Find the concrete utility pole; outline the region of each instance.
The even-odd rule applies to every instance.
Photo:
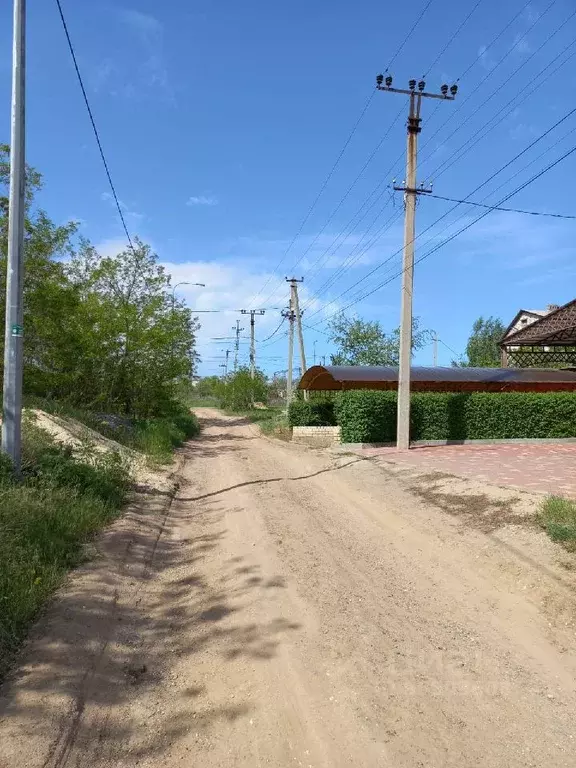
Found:
[[[293,362],[294,327],[295,315],[293,308],[292,293],[290,297],[289,309],[282,312],[282,316],[289,320],[288,349],[288,366],[287,375],[286,398],[286,407],[289,407],[292,397]]]
[[[225,351],[225,363],[220,366],[224,368],[224,378],[227,378],[228,372],[229,355],[231,350],[227,349],[221,351]]]
[[[304,343],[302,325],[301,319],[302,315],[299,308],[298,283],[303,283],[303,278],[299,279],[293,278],[286,278],[286,281],[290,284],[291,296],[291,306],[294,314],[297,327],[300,354],[300,358],[302,375],[306,369],[306,364]],[[304,399],[308,401],[308,392],[304,390]]]
[[[316,348],[317,340],[314,340],[313,343],[313,364],[315,367],[316,363]]]
[[[13,52],[12,75],[11,131],[9,209],[5,330],[2,436],[2,449],[12,460],[16,473],[20,474],[21,464],[22,384],[23,374],[23,283],[24,249],[25,183],[25,44],[26,0],[14,0],[13,15]]]
[[[433,366],[437,368],[438,362],[438,335],[436,331],[433,331]]]
[[[401,307],[400,348],[398,382],[397,450],[407,450],[410,445],[410,388],[412,347],[414,250],[416,197],[420,194],[432,191],[417,187],[416,175],[417,165],[417,139],[421,129],[420,111],[422,98],[427,97],[445,100],[454,100],[458,88],[455,84],[451,86],[448,96],[448,85],[442,85],[440,94],[424,92],[425,81],[409,80],[409,90],[392,88],[392,77],[380,75],[376,77],[378,90],[409,95],[410,104],[407,128],[407,145],[406,178],[404,185],[393,189],[405,191],[405,217]]]
[[[240,327],[240,320],[236,320],[236,326],[232,328],[235,332],[235,340],[234,353],[235,351],[234,358],[234,373],[237,373],[238,363],[239,349],[240,333],[245,329]]]
[[[255,348],[255,315],[264,315],[266,311],[262,309],[258,310],[247,310],[243,309],[239,311],[243,314],[250,314],[250,366],[251,378],[255,379],[255,355],[256,357]]]

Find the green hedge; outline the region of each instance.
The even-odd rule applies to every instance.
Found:
[[[411,401],[411,440],[451,440],[576,437],[576,393],[413,393]],[[396,438],[396,392],[354,391],[341,393],[336,410],[342,430],[342,442],[393,442]]]
[[[290,427],[299,426],[332,426],[336,425],[336,416],[333,400],[324,400],[314,399],[309,401],[299,400],[295,400],[291,402],[288,410],[288,419]]]

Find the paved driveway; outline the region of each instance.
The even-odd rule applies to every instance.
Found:
[[[367,448],[363,450],[364,454],[381,456],[383,460],[485,481],[497,485],[512,486],[526,491],[576,497],[576,443],[548,443],[544,444],[521,444],[471,445],[421,447],[398,453],[395,448]]]

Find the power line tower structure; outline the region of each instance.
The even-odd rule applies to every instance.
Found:
[[[240,339],[240,333],[245,329],[240,327],[240,320],[236,320],[236,326],[232,328],[235,332],[234,357],[234,373],[237,373]]]
[[[265,315],[265,310],[261,309],[257,310],[249,310],[241,309],[241,313],[245,315],[250,314],[250,368],[251,378],[255,379],[255,360],[256,356],[255,347],[255,315]]]
[[[300,356],[301,370],[303,374],[306,369],[306,363],[302,324],[302,313],[299,308],[298,283],[303,283],[303,278],[299,279],[285,277],[286,281],[290,284],[290,305],[293,313],[297,328]],[[305,390],[303,398],[308,399],[308,394]]]
[[[410,445],[410,394],[412,339],[415,220],[416,200],[418,195],[431,191],[422,185],[418,188],[416,176],[418,135],[421,131],[421,119],[420,115],[422,98],[432,98],[444,100],[454,100],[458,89],[456,83],[450,87],[442,85],[439,94],[425,92],[425,81],[410,80],[408,89],[392,88],[393,77],[380,74],[376,78],[377,90],[408,95],[410,100],[407,127],[406,179],[402,186],[394,186],[395,190],[405,192],[405,216],[401,308],[400,347],[398,383],[397,450],[407,450]]]

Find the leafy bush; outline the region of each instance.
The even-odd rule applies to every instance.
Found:
[[[291,402],[288,411],[288,422],[291,427],[298,426],[332,426],[336,424],[336,416],[333,400],[325,400],[315,399],[307,401],[298,399]]]
[[[0,678],[26,632],[27,628],[48,596],[59,586],[67,571],[81,560],[85,542],[98,530],[117,515],[124,501],[130,479],[118,453],[106,454],[86,449],[80,458],[72,454],[69,448],[55,443],[48,434],[26,421],[24,425],[22,479],[16,480],[6,459],[0,461]]]
[[[413,393],[411,401],[411,440],[515,439],[576,437],[576,394],[570,393]],[[396,392],[354,391],[340,394],[336,408],[337,420],[342,426],[342,442],[393,442],[396,435]]]
[[[255,402],[267,403],[268,397],[268,387],[265,375],[261,371],[257,371],[253,380],[249,368],[243,367],[216,386],[216,394],[219,401],[220,407],[234,411],[242,411],[251,408]]]

